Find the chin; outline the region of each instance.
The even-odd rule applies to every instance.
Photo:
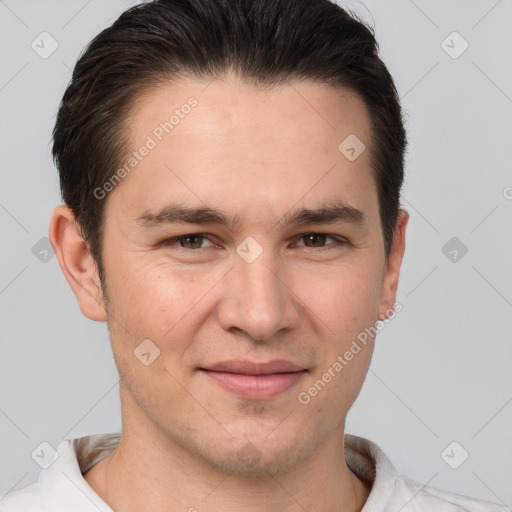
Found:
[[[246,442],[238,451],[229,453],[227,457],[220,458],[218,453],[210,462],[218,468],[222,470],[236,475],[245,476],[264,476],[281,474],[294,467],[301,458],[301,455],[297,449],[291,449],[277,453],[272,453],[267,451],[263,452],[252,443]]]
[[[299,439],[291,433],[283,430],[282,436],[274,436],[271,443],[268,438],[269,431],[262,432],[258,436],[254,430],[251,436],[243,436],[221,440],[217,443],[211,443],[206,446],[196,447],[196,453],[202,461],[222,471],[238,475],[252,476],[275,475],[285,472],[293,467],[301,460],[308,455],[313,448],[314,440],[303,440]]]

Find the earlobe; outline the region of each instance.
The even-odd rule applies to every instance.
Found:
[[[386,266],[382,290],[382,299],[378,316],[381,321],[392,315],[393,306],[395,303],[401,265],[405,249],[405,236],[406,228],[409,218],[409,214],[405,209],[400,209],[391,251]]]
[[[106,322],[107,318],[104,299],[96,263],[91,255],[89,247],[80,234],[78,224],[72,211],[66,205],[60,205],[53,211],[49,231],[49,238],[58,260],[61,270],[72,289],[78,301],[80,309],[85,316],[92,320]]]

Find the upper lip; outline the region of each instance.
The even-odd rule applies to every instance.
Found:
[[[249,375],[266,375],[278,373],[296,372],[305,370],[305,368],[297,365],[289,361],[283,360],[275,360],[264,363],[256,362],[245,360],[231,360],[227,361],[223,361],[201,369],[212,371],[233,373]]]

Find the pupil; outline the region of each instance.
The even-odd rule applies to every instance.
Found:
[[[188,236],[183,240],[187,240],[200,239],[201,237],[197,235],[191,235],[193,236]],[[192,243],[188,243],[185,245],[192,246],[197,245],[197,241],[195,245],[193,241]],[[199,244],[200,246],[200,242],[199,240]],[[193,247],[196,248],[198,247]]]
[[[325,235],[311,234],[307,234],[309,235],[304,235],[309,239],[316,239],[318,241],[319,238],[325,238]],[[314,240],[313,243],[315,243]]]

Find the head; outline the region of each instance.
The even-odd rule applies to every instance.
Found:
[[[107,321],[122,386],[123,423],[149,430],[160,440],[229,471],[281,471],[310,454],[340,428],[363,383],[372,354],[376,329],[353,349],[357,337],[394,308],[408,215],[400,206],[406,137],[397,93],[370,28],[329,0],[163,0],[132,7],[91,42],[77,63],[59,110],[54,131],[53,157],[59,170],[64,204],[54,211],[49,235],[63,271],[77,297],[82,312],[92,320]],[[278,359],[291,361],[305,370],[297,384],[270,399],[245,399],[216,385],[203,369],[233,358],[262,362]],[[259,457],[239,456],[249,440]],[[326,385],[315,392],[307,392],[319,379]],[[345,364],[338,359],[349,350],[354,354]],[[139,352],[150,354],[143,363]]]

